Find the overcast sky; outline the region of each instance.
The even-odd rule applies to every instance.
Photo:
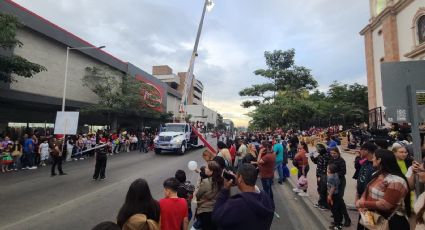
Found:
[[[363,38],[358,32],[367,24],[369,17],[369,2],[364,0],[216,0],[214,9],[206,15],[194,72],[196,77],[203,82],[205,88],[204,95],[204,104],[220,113],[226,118],[232,119],[238,125],[246,125],[249,119],[245,114],[249,111],[239,106],[243,100],[238,94],[241,89],[266,80],[253,74],[254,69],[265,68],[264,51],[296,49],[296,64],[309,68],[320,85],[319,89],[323,91],[335,80],[345,83],[357,83],[366,84],[366,75]],[[187,71],[204,0],[15,0],[20,4],[34,12],[95,45],[106,45],[106,51],[121,59],[132,63],[150,73],[153,65],[169,65],[175,73]]]

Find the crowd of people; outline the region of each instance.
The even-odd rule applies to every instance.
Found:
[[[92,229],[187,229],[192,220],[192,229],[269,229],[275,214],[274,196],[272,187],[286,182],[291,173],[296,174],[298,181],[294,192],[301,196],[307,196],[313,192],[317,192],[319,200],[314,206],[321,210],[330,210],[333,218],[330,229],[340,230],[355,223],[358,229],[374,229],[386,225],[388,229],[417,229],[425,229],[425,193],[415,194],[416,187],[425,181],[425,169],[424,162],[414,161],[413,154],[408,142],[396,142],[390,147],[369,140],[356,147],[356,157],[354,162],[346,162],[341,154],[341,142],[340,127],[332,127],[333,131],[313,128],[305,131],[286,130],[277,129],[273,131],[263,132],[240,133],[236,138],[230,133],[215,134],[218,140],[216,153],[205,150],[202,155],[205,162],[195,171],[200,174],[198,181],[194,184],[186,180],[185,172],[180,169],[171,177],[164,181],[164,198],[157,201],[153,199],[147,181],[140,178],[131,184],[124,203],[114,221],[103,222]],[[152,135],[122,132],[118,134],[99,133],[92,135],[81,135],[67,138],[63,147],[63,139],[30,137],[26,134],[22,141],[13,141],[6,137],[1,141],[2,165],[2,173],[22,169],[30,169],[52,163],[52,176],[56,175],[54,165],[58,165],[59,174],[65,175],[60,166],[62,160],[83,159],[93,154],[97,160],[93,180],[105,179],[106,155],[135,150],[142,152],[148,151]],[[352,177],[356,182],[356,194],[355,204],[360,216],[353,222],[348,214],[344,198],[347,181],[347,167],[352,167],[356,170]],[[307,179],[311,163],[316,164],[317,191],[309,191]],[[311,141],[314,135],[318,136],[326,134],[323,140]],[[191,210],[194,202],[196,208]]]
[[[110,155],[137,150],[146,153],[153,150],[155,133],[151,132],[130,132],[124,131],[117,133],[109,133],[101,130],[95,133],[91,133],[75,135],[52,135],[46,134],[40,135],[37,133],[30,135],[25,133],[22,138],[17,138],[13,140],[8,136],[0,137],[0,153],[1,173],[7,173],[20,170],[31,170],[50,165],[52,169],[50,174],[53,176],[57,175],[55,168],[57,167],[60,175],[66,175],[62,170],[62,162],[83,160],[94,156],[99,157],[96,154],[98,148],[103,147],[101,152]]]
[[[274,204],[269,194],[256,186],[258,171],[254,165],[249,163],[241,163],[233,173],[226,164],[224,158],[205,150],[203,154],[205,162],[203,166],[196,170],[199,174],[199,179],[195,186],[186,180],[186,173],[182,170],[177,170],[174,176],[166,179],[163,183],[163,191],[164,197],[158,201],[152,198],[149,186],[145,179],[136,179],[130,186],[123,204],[118,213],[115,221],[106,221],[94,226],[93,230],[119,229],[132,230],[140,229],[153,230],[175,230],[188,229],[189,223],[193,219],[192,228],[205,230],[224,229],[240,230],[253,229],[269,229],[274,216]],[[231,189],[235,185],[239,190],[236,194],[231,196]],[[192,199],[196,199],[196,208],[193,213],[191,206]]]

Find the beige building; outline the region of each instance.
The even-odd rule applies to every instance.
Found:
[[[380,66],[382,62],[387,62],[417,60],[425,60],[425,0],[369,0],[371,13],[369,23],[360,33],[365,38],[365,47],[367,74],[368,94],[368,98],[370,113],[370,121],[379,125],[382,123],[382,108],[383,104],[382,91],[381,71]]]
[[[163,65],[159,66],[152,66],[152,75],[163,82],[168,84],[169,87],[180,95],[180,98],[173,95],[168,95],[167,102],[167,112],[171,112],[175,115],[176,119],[179,115],[179,107],[181,100],[181,95],[183,95],[184,85],[186,77],[186,72],[173,73],[173,69],[167,65]],[[202,82],[194,78],[190,92],[188,96],[188,105],[196,105],[203,106],[202,97],[203,92],[204,88]],[[189,109],[188,112],[190,114]]]

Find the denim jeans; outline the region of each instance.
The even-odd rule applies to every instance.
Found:
[[[286,178],[283,172],[283,162],[276,162],[275,170],[277,170],[279,177],[278,181],[281,182],[285,181]]]
[[[23,167],[33,167],[35,162],[35,157],[34,153],[30,151],[28,152],[24,151],[23,156],[24,156],[24,160],[22,168]]]
[[[262,186],[265,193],[270,197],[273,202],[274,205],[273,196],[272,188],[271,185],[272,187],[273,178],[261,178]]]

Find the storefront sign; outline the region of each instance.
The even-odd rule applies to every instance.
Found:
[[[142,82],[142,88],[140,93],[142,97],[142,104],[157,111],[163,111],[163,100],[164,90],[159,86],[158,86],[154,83],[140,75],[136,75],[136,79]]]

